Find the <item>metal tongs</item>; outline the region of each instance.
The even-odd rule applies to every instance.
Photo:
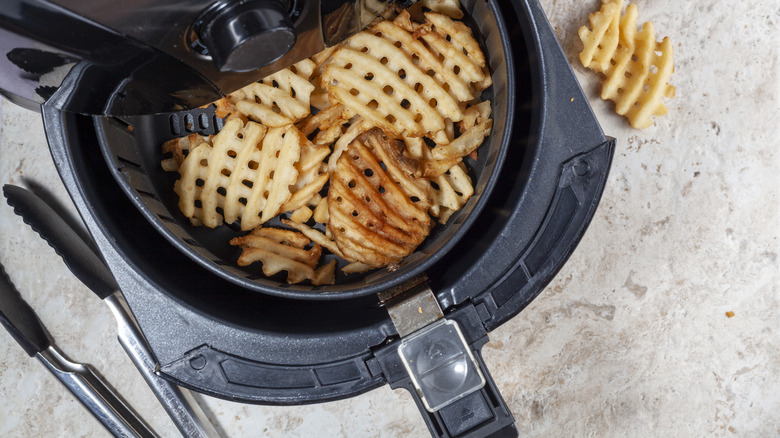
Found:
[[[219,437],[217,431],[189,392],[155,374],[157,364],[127,305],[111,272],[102,260],[57,212],[31,191],[12,185],[4,185],[3,191],[8,202],[27,224],[50,244],[72,272],[77,277],[108,305],[116,319],[118,328],[118,339],[183,436],[188,437]],[[0,321],[30,356],[37,356],[98,420],[115,436],[133,436],[148,437],[156,435],[86,366],[68,361],[52,344],[51,340],[34,312],[21,297],[3,271],[0,280]]]

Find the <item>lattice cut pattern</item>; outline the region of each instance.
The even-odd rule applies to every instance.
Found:
[[[275,128],[267,128],[250,120],[245,126],[239,118],[233,118],[228,121],[219,134],[213,137],[211,145],[204,143],[190,151],[178,170],[181,176],[173,188],[179,196],[179,209],[195,224],[202,224],[212,228],[221,225],[223,221],[229,223],[240,220],[242,230],[249,230],[265,222],[280,213],[292,210],[306,204],[320,190],[327,180],[327,172],[322,162],[329,152],[327,146],[317,147],[311,144],[294,125]]]
[[[580,55],[580,60],[584,66],[605,75],[605,79],[602,86],[601,98],[615,102],[615,112],[628,118],[631,126],[641,129],[651,126],[653,122],[651,116],[665,115],[669,111],[661,101],[662,97],[672,98],[676,88],[667,82],[674,71],[672,41],[667,37],[657,43],[652,22],[645,22],[637,32],[637,6],[633,4],[626,6],[625,14],[621,15],[623,0],[604,2],[601,9],[589,16],[591,30],[584,26],[580,28],[579,35],[584,47]]]
[[[250,119],[269,127],[279,127],[298,122],[310,114],[311,106],[311,95],[315,88],[309,81],[315,67],[314,61],[306,59],[290,67],[268,76],[260,81],[248,85],[227,96],[230,102],[242,113],[247,115]]]
[[[467,27],[441,14],[426,13],[426,23],[417,26],[406,20],[384,21],[371,28],[350,38],[344,47],[334,52],[321,77],[332,100],[342,104],[355,114],[360,115],[371,124],[398,135],[418,137],[426,136],[444,142],[447,137],[443,134],[449,123],[460,121],[463,117],[460,103],[472,100],[476,90],[484,86],[490,75],[486,73],[484,56],[470,31]]]

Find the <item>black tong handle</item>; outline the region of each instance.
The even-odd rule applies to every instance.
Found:
[[[102,300],[118,290],[118,286],[113,276],[104,263],[98,256],[49,205],[27,189],[7,184],[2,188],[9,205],[13,207],[15,212],[55,250],[63,259],[68,268]]]

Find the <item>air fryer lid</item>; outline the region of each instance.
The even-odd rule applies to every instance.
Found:
[[[387,313],[373,296],[352,297],[334,301],[292,300],[249,291],[203,269],[161,238],[152,251],[147,244],[158,233],[122,193],[101,157],[93,151],[98,139],[94,120],[43,106],[44,121],[53,157],[64,183],[113,272],[158,362],[163,376],[195,390],[235,401],[272,404],[300,404],[350,397],[387,383],[414,391],[397,353],[398,339]],[[492,195],[470,230],[457,245],[428,270],[430,284],[447,320],[457,321],[478,363],[480,347],[487,341],[486,333],[518,313],[540,293],[571,254],[594,214],[607,177],[614,145],[601,131],[538,3],[518,0],[493,5],[503,16],[514,57],[517,105],[506,160]],[[475,423],[456,421],[461,408],[477,406],[479,428],[491,422],[481,415],[487,412],[495,418],[512,419],[488,375],[485,389],[492,391],[479,402],[470,396],[439,413],[423,412],[432,434],[465,435],[478,429]]]
[[[390,269],[380,269],[364,274],[343,275],[338,269],[336,284],[328,286],[287,285],[283,272],[269,279],[261,273],[259,263],[243,268],[235,264],[241,249],[228,244],[231,238],[244,234],[234,227],[224,225],[214,229],[192,226],[187,218],[179,211],[178,198],[172,189],[178,173],[163,171],[160,164],[162,157],[160,145],[168,139],[202,129],[213,132],[218,124],[213,108],[193,110],[188,113],[161,114],[138,117],[97,118],[100,147],[114,176],[126,194],[140,211],[167,240],[207,270],[249,290],[279,296],[303,299],[340,299],[359,295],[368,296],[403,283],[423,273],[462,238],[486,203],[500,171],[511,136],[515,107],[515,76],[511,74],[513,63],[506,30],[500,16],[493,13],[497,6],[492,2],[464,1],[462,5],[476,37],[481,43],[493,76],[493,86],[484,92],[482,98],[492,102],[493,130],[478,150],[478,160],[465,159],[476,192],[464,207],[453,215],[445,226],[438,224],[415,252]],[[277,220],[267,223],[272,226],[279,225]],[[341,267],[347,263],[339,259]]]

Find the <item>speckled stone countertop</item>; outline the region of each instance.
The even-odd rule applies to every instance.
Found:
[[[780,240],[780,74],[780,7],[775,1],[708,2],[638,1],[639,22],[653,21],[658,36],[669,35],[674,43],[676,97],[667,103],[671,112],[646,130],[635,130],[613,112],[613,104],[599,100],[599,78],[579,65],[577,30],[600,5],[598,0],[542,0],[542,5],[605,132],[618,140],[613,167],[597,214],[573,256],[543,293],[518,316],[494,331],[483,354],[523,436],[780,436]],[[93,364],[159,434],[170,437],[178,434],[116,341],[115,323],[107,309],[69,272],[60,258],[4,205],[0,205],[0,260],[21,292],[52,333],[58,346],[72,359]],[[408,394],[384,387],[352,399],[300,407],[272,407],[237,404],[207,397],[198,398],[224,436],[426,437],[427,430]],[[106,436],[106,432],[39,363],[25,354],[4,330],[0,330],[0,437],[47,437]],[[0,138],[0,182],[43,187],[67,210],[76,214],[49,157],[40,115],[3,102]]]

